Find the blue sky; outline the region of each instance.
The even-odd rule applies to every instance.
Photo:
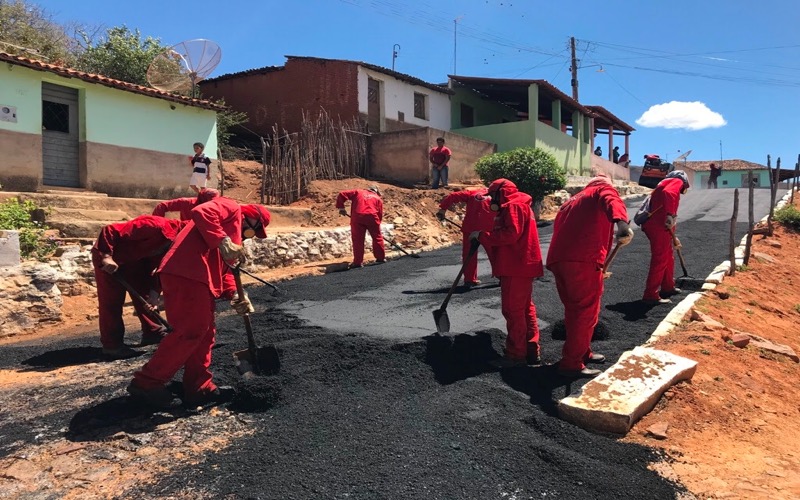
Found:
[[[800,84],[800,39],[796,34],[800,0],[619,0],[558,2],[535,0],[271,0],[185,1],[41,0],[33,2],[45,8],[58,22],[76,22],[107,27],[126,25],[169,45],[198,37],[216,41],[222,49],[222,61],[211,77],[247,69],[284,64],[285,54],[357,60],[391,68],[394,43],[400,46],[394,69],[434,83],[445,82],[449,73],[483,77],[545,79],[571,96],[568,37],[576,37],[579,62],[579,99],[582,104],[601,105],[637,129],[631,136],[631,157],[639,164],[644,154],[654,153],[669,161],[691,149],[690,160],[741,159],[763,163],[771,153],[773,164],[781,156],[783,168],[793,168],[800,150],[796,137]],[[597,136],[605,152],[605,136]]]

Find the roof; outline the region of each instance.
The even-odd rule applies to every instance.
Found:
[[[491,99],[505,104],[516,109],[520,109],[520,103],[527,102],[527,90],[530,85],[535,84],[539,86],[541,95],[560,100],[565,106],[567,111],[577,110],[588,116],[594,116],[590,110],[545,80],[513,79],[503,79],[447,75],[451,80],[485,95]]]
[[[68,78],[75,78],[86,82],[99,84],[108,87],[191,106],[217,111],[226,109],[225,107],[205,100],[191,98],[127,82],[106,77],[102,75],[88,73],[61,66],[56,65],[33,59],[9,54],[4,52],[0,52],[0,60],[8,63],[26,67],[34,70],[52,73]]]
[[[680,160],[674,164],[676,168],[683,169],[684,168],[699,172],[706,171],[710,171],[710,164],[714,163],[723,167],[723,171],[741,171],[767,169],[767,166],[760,164],[738,159],[727,159],[723,160],[695,161],[685,161]]]
[[[623,121],[602,106],[592,105],[586,105],[586,107],[593,112],[593,116],[595,119],[595,127],[598,128],[607,129],[611,126],[613,126],[614,130],[621,130],[626,132],[630,132],[636,130],[634,128]]]
[[[285,55],[287,61],[296,60],[318,61],[325,62],[338,62],[350,64],[356,64],[361,66],[393,77],[399,80],[446,94],[453,94],[453,92],[445,86],[424,81],[418,78],[383,67],[365,62],[352,60],[323,58],[307,56],[299,56]],[[205,82],[212,82],[241,77],[246,76],[265,74],[285,69],[285,66],[268,66],[268,67],[246,70],[240,72],[227,74],[211,79],[205,80]]]

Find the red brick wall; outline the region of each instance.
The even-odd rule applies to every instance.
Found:
[[[313,118],[324,108],[333,119],[339,117],[346,122],[358,117],[358,91],[357,86],[358,64],[336,61],[301,60],[288,60],[283,68],[261,74],[242,76],[220,81],[200,82],[204,98],[216,99],[224,98],[227,105],[238,111],[247,112],[249,119],[248,128],[262,135],[270,133],[274,124],[290,132],[300,131],[303,110]]]

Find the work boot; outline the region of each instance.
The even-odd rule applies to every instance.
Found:
[[[184,396],[184,402],[186,406],[202,406],[211,403],[215,403],[219,404],[228,402],[232,400],[236,394],[234,388],[230,386],[217,386],[214,390],[208,391],[203,391],[190,395]]]
[[[647,305],[661,305],[670,304],[673,302],[668,298],[661,298],[657,299],[642,299],[642,302]]]
[[[673,289],[668,291],[661,291],[660,294],[661,297],[668,298],[672,296],[680,294],[683,291],[677,287]]]
[[[142,389],[132,382],[127,386],[127,391],[134,400],[144,405],[162,409],[168,409],[180,406],[181,401],[170,392],[167,388],[163,386],[151,389]]]
[[[558,370],[558,374],[565,377],[576,378],[593,378],[602,373],[601,370],[593,369],[586,367],[579,370],[566,370],[559,368]]]
[[[152,345],[159,344],[167,334],[166,330],[167,329],[163,328],[154,332],[146,333],[142,334],[142,339],[140,345],[141,347]]]
[[[595,363],[600,364],[605,362],[606,358],[604,355],[597,353],[592,353],[591,355],[587,357],[584,361],[584,363]]]
[[[142,354],[141,352],[137,351],[126,345],[121,346],[116,348],[103,348],[102,351],[103,356],[107,359],[114,360],[128,359],[131,358],[136,357]]]
[[[481,284],[481,281],[476,279],[477,280],[471,281],[465,281],[464,285],[471,288],[477,286]]]
[[[510,368],[523,367],[527,365],[526,359],[511,358],[504,356],[490,361],[489,360],[489,364],[494,367],[500,369]]]
[[[527,365],[538,366],[542,364],[541,355],[541,351],[538,343],[529,343],[528,346],[526,358]]]
[[[348,269],[361,268],[365,267],[364,266],[363,263],[361,264],[350,263],[348,266]]]

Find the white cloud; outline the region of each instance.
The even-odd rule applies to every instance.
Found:
[[[719,128],[727,124],[722,115],[711,110],[703,102],[686,102],[673,101],[652,106],[636,121],[639,126],[653,128],[660,127],[670,129],[684,129],[693,131],[709,128]]]

